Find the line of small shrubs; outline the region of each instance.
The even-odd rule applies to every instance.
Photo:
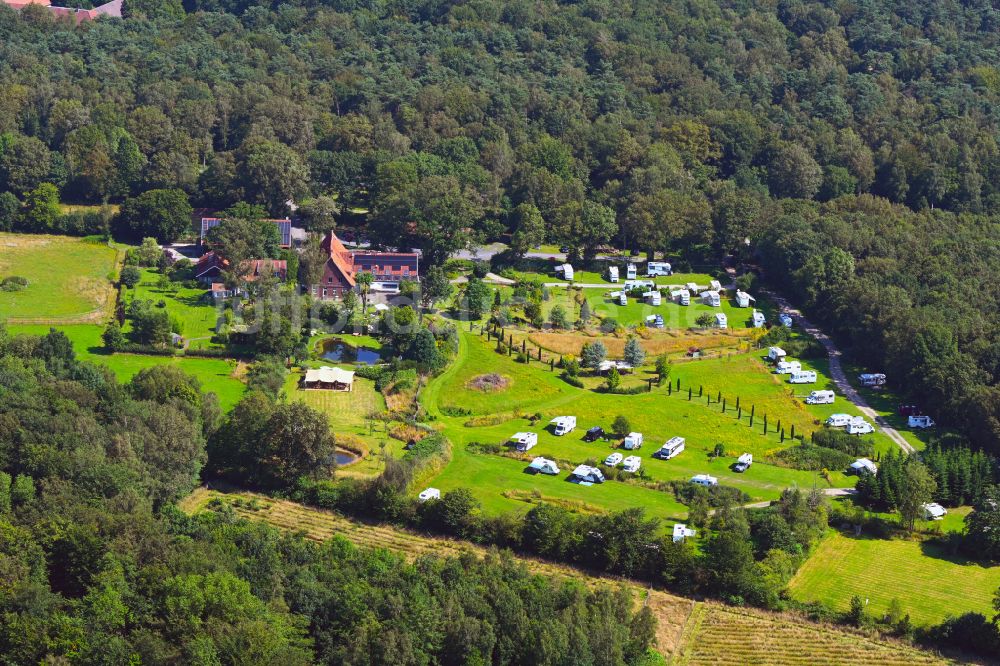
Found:
[[[185,356],[195,357],[216,358],[229,358],[233,357],[233,353],[225,349],[192,349],[188,348],[184,353]],[[251,353],[246,355],[252,356],[254,354]]]
[[[172,356],[176,355],[176,350],[172,348],[138,344],[139,343],[127,343],[120,346],[120,348],[116,349],[116,353],[128,353],[161,356]]]

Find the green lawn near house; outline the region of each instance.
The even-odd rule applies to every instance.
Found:
[[[868,613],[877,616],[882,615],[893,598],[898,598],[905,611],[918,626],[939,623],[948,615],[958,615],[965,612],[979,612],[991,617],[993,613],[991,603],[993,595],[1000,584],[1000,566],[987,567],[946,553],[942,547],[929,542],[902,540],[888,540],[829,533],[788,585],[793,598],[804,602],[823,601],[840,611],[848,610],[851,597],[855,595],[868,600]]]
[[[120,382],[126,382],[143,369],[163,364],[172,364],[199,379],[204,390],[213,392],[218,395],[223,410],[228,411],[239,401],[246,387],[236,375],[236,362],[224,359],[188,357],[175,356],[171,357],[120,353],[110,354],[104,350],[101,338],[103,327],[96,325],[72,325],[51,327],[46,325],[15,325],[7,328],[11,334],[45,335],[52,328],[64,332],[71,341],[79,359],[106,366],[113,371]]]
[[[25,289],[15,292],[0,291],[0,321],[10,320],[14,323],[97,323],[111,315],[115,298],[113,280],[117,274],[120,251],[94,238],[81,238],[47,235],[0,233],[0,280],[12,276],[25,277],[29,283]]]
[[[204,348],[213,346],[210,340],[215,331],[215,327],[222,314],[222,308],[216,307],[205,288],[201,286],[191,288],[177,282],[169,282],[164,286],[159,286],[160,272],[155,269],[142,269],[140,282],[135,288],[126,290],[125,295],[126,303],[134,299],[150,300],[155,305],[162,301],[171,317],[182,323],[181,335],[188,340],[192,348]]]

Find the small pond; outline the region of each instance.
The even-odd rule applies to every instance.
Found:
[[[359,458],[355,453],[339,449],[335,451],[335,458],[337,466],[344,466],[349,465],[359,460]]]
[[[322,358],[331,361],[343,363],[355,363],[363,365],[372,365],[378,363],[381,357],[379,352],[369,348],[352,346],[338,339],[331,339],[323,342],[322,352]]]

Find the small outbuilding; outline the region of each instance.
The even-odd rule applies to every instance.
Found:
[[[354,372],[334,367],[325,366],[318,369],[308,369],[304,377],[302,383],[304,389],[315,390],[352,391],[353,387]]]

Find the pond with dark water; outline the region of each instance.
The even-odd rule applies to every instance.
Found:
[[[364,347],[355,347],[344,342],[338,339],[324,340],[322,358],[333,362],[346,363],[365,365],[373,365],[379,362],[381,358],[379,351]]]

